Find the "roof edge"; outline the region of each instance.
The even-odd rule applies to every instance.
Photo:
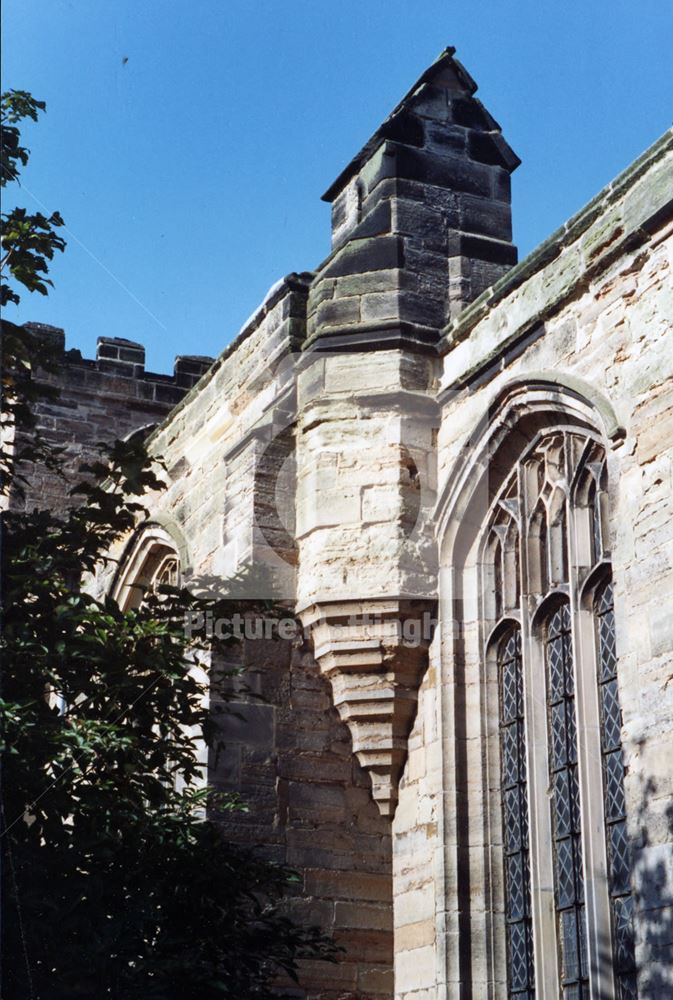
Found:
[[[573,243],[613,204],[633,185],[673,148],[673,127],[665,132],[624,170],[605,186],[583,207],[495,283],[487,289],[453,320],[445,328],[439,346],[440,354],[445,354],[457,343],[465,339],[473,328],[494,308],[517,288],[557,257],[565,247]]]
[[[314,276],[313,272],[291,272],[272,285],[262,302],[244,323],[235,337],[222,351],[204,374],[157,426],[147,439],[147,445],[154,441],[172,421],[176,414],[186,407],[191,401],[212,379],[220,368],[257,329],[270,310],[278,304],[286,295],[299,292],[307,294]]]

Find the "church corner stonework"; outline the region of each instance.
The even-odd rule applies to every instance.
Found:
[[[134,583],[173,573],[232,592],[242,573],[255,595],[282,601],[299,624],[286,638],[249,634],[240,648],[259,699],[241,696],[218,763],[208,762],[213,786],[239,790],[251,808],[231,821],[227,833],[293,865],[302,881],[289,909],[333,933],[345,950],[337,967],[306,964],[298,997],[308,1000],[657,999],[673,989],[673,284],[673,129],[521,263],[511,240],[510,175],[519,162],[451,48],[424,73],[324,195],[332,209],[332,249],[315,271],[291,273],[276,285],[220,358],[180,357],[173,377],[147,374],[140,344],[103,339],[95,363],[63,350],[60,402],[43,404],[37,417],[46,434],[66,446],[70,465],[91,457],[101,436],[148,427],[150,452],[165,463],[166,491],[146,499],[148,518],[118,553],[122,569],[95,582],[127,601]],[[68,502],[56,482],[36,472],[29,497],[47,495],[55,508]]]

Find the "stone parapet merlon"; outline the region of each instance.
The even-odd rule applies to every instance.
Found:
[[[191,389],[213,364],[213,357],[198,355],[179,355],[175,357],[173,375],[147,371],[145,365],[145,348],[141,343],[118,337],[97,337],[96,359],[84,358],[78,349],[66,349],[65,331],[61,328],[46,324],[26,322],[23,327],[28,333],[50,343],[56,359],[64,371],[78,367],[122,378],[136,379],[168,387],[174,385],[177,390]],[[164,393],[156,397],[159,402],[178,402],[185,393],[179,391],[171,398]]]
[[[80,478],[80,465],[100,459],[100,444],[124,437],[141,429],[149,430],[164,419],[210,368],[213,359],[202,356],[185,355],[176,357],[173,374],[154,373],[145,369],[145,349],[140,343],[123,338],[98,337],[96,359],[84,358],[79,350],[67,348],[64,330],[47,324],[26,323],[23,328],[27,333],[50,344],[53,364],[48,371],[37,370],[33,376],[57,392],[35,404],[36,428],[48,442],[64,449],[63,460],[69,482],[48,469],[40,467],[29,470],[28,486],[23,495],[12,495],[12,507],[30,509],[32,505],[46,503],[55,513],[61,513],[78,501],[69,493],[70,486]]]

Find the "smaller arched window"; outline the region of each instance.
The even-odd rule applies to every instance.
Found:
[[[498,680],[499,685],[501,774],[507,935],[509,997],[519,1000],[534,1000],[534,965],[531,914],[527,777],[525,751],[523,671],[521,649],[521,635],[519,625],[511,623],[501,638],[497,648]]]
[[[178,586],[180,581],[180,562],[174,541],[165,529],[158,525],[147,525],[134,540],[126,555],[112,590],[112,594],[124,611],[139,608],[148,593],[158,590],[161,586]]]

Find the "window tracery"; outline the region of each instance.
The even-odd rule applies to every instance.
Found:
[[[589,997],[590,966],[604,970],[606,958],[589,953],[587,919],[587,891],[593,892],[592,919],[600,919],[600,884],[609,883],[609,896],[603,908],[608,925],[611,921],[614,959],[606,974],[614,983],[616,1000],[633,1000],[637,997],[633,951],[632,906],[625,814],[620,714],[617,687],[614,622],[606,534],[606,466],[603,446],[589,433],[570,427],[540,433],[520,458],[493,501],[483,551],[484,611],[488,633],[501,635],[497,649],[505,894],[509,997],[530,1000],[536,995],[533,945],[536,899],[535,865],[544,867],[545,860],[529,861],[528,829],[534,820],[543,838],[553,885],[558,963],[555,988],[565,1000],[584,1000]],[[585,845],[596,835],[583,822],[583,786],[595,772],[599,797],[602,765],[604,816],[603,876],[599,870],[601,852],[594,843],[585,860]],[[604,580],[588,610],[596,632],[596,666],[577,656],[581,589],[586,580],[599,578]],[[541,764],[549,794],[532,799],[531,785],[525,773],[526,745],[533,732],[546,732],[547,760]],[[596,746],[578,747],[578,727],[589,727],[585,697],[576,696],[579,670],[584,692],[592,685],[599,712],[591,729]],[[516,673],[521,692],[514,717],[505,696],[505,681]],[[511,732],[516,724],[518,734],[515,757]],[[512,801],[518,802],[519,816],[512,811]],[[525,689],[532,691],[524,710]]]
[[[154,572],[153,577],[150,582],[150,586],[152,590],[157,591],[162,587],[177,587],[179,582],[179,565],[177,556],[170,552],[166,552]]]

